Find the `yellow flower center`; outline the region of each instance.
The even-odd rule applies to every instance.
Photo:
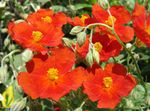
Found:
[[[48,16],[40,18],[45,22],[50,23],[52,22],[52,18]]]
[[[33,40],[36,42],[40,41],[42,39],[43,35],[40,31],[33,31],[32,34]]]
[[[144,44],[140,39],[136,39],[136,46],[139,48],[143,46],[144,46]]]
[[[85,21],[88,17],[84,15],[82,15],[80,19],[82,22],[83,23],[85,23]]]
[[[150,36],[150,26],[146,26],[145,32],[146,31]]]
[[[109,15],[108,20],[105,21],[106,24],[110,26],[114,25],[112,24],[115,23],[116,19],[114,16],[110,16]]]
[[[102,45],[100,42],[96,42],[95,44],[94,42],[94,47],[96,51],[100,52],[101,51],[103,46]]]
[[[111,77],[104,77],[103,79],[103,83],[105,88],[109,88],[113,85],[112,84],[113,81]]]
[[[59,73],[58,69],[54,68],[49,68],[47,72],[47,74],[49,78],[49,79],[53,81],[58,79],[59,76],[58,71]]]

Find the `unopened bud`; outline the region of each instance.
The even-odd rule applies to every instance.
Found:
[[[109,4],[108,0],[98,0],[98,3],[102,8],[107,9],[109,8]]]
[[[80,47],[81,46],[84,44],[84,43],[86,39],[86,33],[85,32],[81,32],[77,34],[77,41]]]
[[[4,41],[4,46],[7,47],[9,45],[10,41],[9,37],[8,39],[7,37]]]
[[[73,27],[70,33],[71,35],[75,35],[82,31],[84,27],[78,26],[74,26],[76,27]]]
[[[10,44],[12,45],[9,45],[8,50],[9,48],[9,51],[15,50],[15,48],[16,48],[14,44]]]
[[[67,38],[63,38],[62,40],[64,44],[68,47],[72,47],[72,43],[73,45],[72,41]]]
[[[99,58],[99,52],[94,49],[96,48],[93,48],[93,59],[99,64],[100,59]]]
[[[92,66],[94,61],[93,60],[93,55],[91,49],[87,54],[86,56],[86,60],[89,66]]]
[[[32,51],[28,49],[27,49],[20,55],[22,56],[22,60],[25,62],[27,62],[32,59],[33,55]]]
[[[126,46],[127,49],[129,49],[133,46],[132,45],[131,43],[127,43]]]

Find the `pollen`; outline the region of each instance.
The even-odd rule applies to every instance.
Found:
[[[96,42],[95,44],[94,42],[94,47],[96,51],[100,52],[101,51],[103,46],[102,45],[100,42]]]
[[[49,78],[49,79],[53,81],[58,79],[59,75],[58,73],[59,73],[58,69],[54,68],[49,68],[47,72],[47,74]]]
[[[40,41],[42,39],[43,35],[40,31],[33,31],[32,34],[33,40],[36,42]]]
[[[113,85],[112,84],[113,81],[111,77],[104,77],[103,79],[103,83],[105,88],[109,88]]]
[[[52,22],[52,18],[48,16],[40,18],[45,22],[50,23]]]
[[[108,20],[105,21],[106,24],[110,26],[112,26],[114,22],[115,23],[116,22],[116,18],[114,16],[110,16],[109,15]]]
[[[82,15],[80,19],[82,22],[83,23],[85,23],[85,21],[88,17],[84,15]]]

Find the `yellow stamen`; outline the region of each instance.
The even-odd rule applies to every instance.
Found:
[[[59,71],[55,68],[49,68],[47,72],[47,74],[49,78],[49,79],[53,81],[58,79],[59,75],[58,74]]]
[[[40,31],[33,31],[32,34],[33,40],[36,42],[40,41],[42,39],[43,35]]]
[[[108,20],[105,21],[106,24],[110,26],[114,25],[112,24],[115,23],[116,19],[114,16],[110,16],[109,15]]]
[[[52,22],[52,18],[48,16],[40,18],[45,22],[50,23]]]
[[[105,88],[109,88],[113,85],[112,84],[113,81],[111,77],[104,77],[103,79],[103,83]]]
[[[83,23],[85,23],[85,21],[88,17],[84,15],[82,15],[80,19],[82,22]]]
[[[143,46],[144,46],[144,44],[140,39],[136,39],[135,43],[136,41],[136,46],[139,48]]]
[[[145,30],[150,36],[150,26],[147,26]]]
[[[95,50],[99,52],[101,51],[103,46],[102,45],[100,42],[96,42],[94,45]]]

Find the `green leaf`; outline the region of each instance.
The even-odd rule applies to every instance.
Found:
[[[3,65],[5,66],[1,66],[0,69],[0,83],[6,83],[8,81],[9,77],[9,73],[7,71],[8,67],[7,69],[7,65]]]
[[[74,6],[76,10],[79,10],[85,8],[92,8],[92,5],[90,4],[75,4]]]
[[[68,9],[63,6],[58,5],[54,5],[50,8],[56,12],[66,12],[67,10]]]
[[[27,98],[25,98],[18,100],[14,101],[14,102],[10,108],[10,111],[20,111],[25,108],[27,100]]]
[[[22,55],[20,54],[13,56],[13,63],[15,68],[21,72],[24,71],[26,71],[25,67],[25,63],[22,59]]]

